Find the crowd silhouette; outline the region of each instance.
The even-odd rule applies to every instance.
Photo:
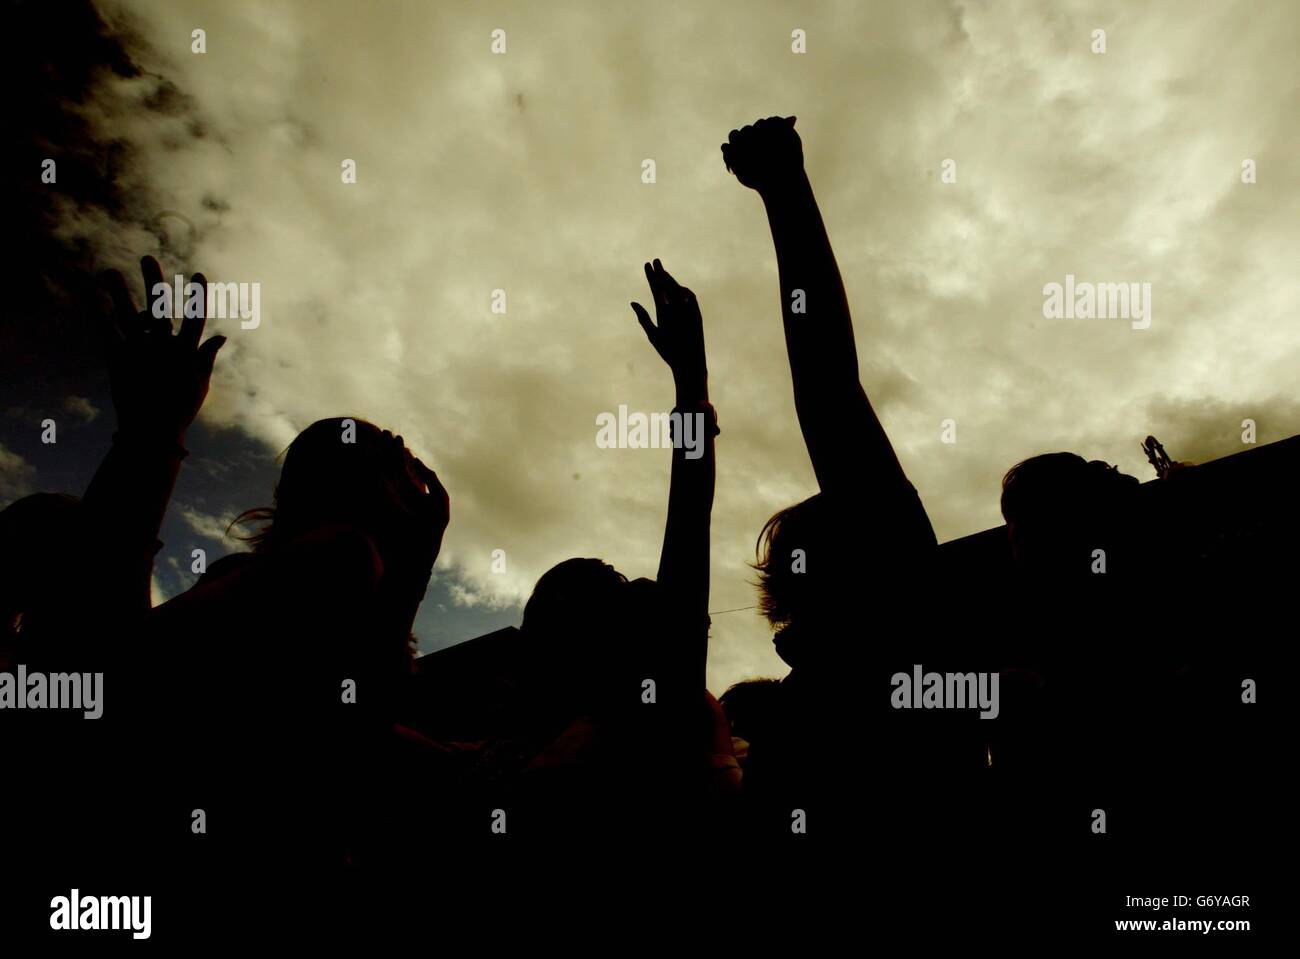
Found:
[[[1016,574],[993,590],[977,573],[954,583],[941,572],[931,522],[866,394],[845,287],[807,174],[794,118],[771,117],[732,132],[721,150],[727,169],[764,202],[779,268],[780,308],[799,423],[819,490],[771,517],[756,537],[757,601],[789,674],[741,682],[716,698],[708,692],[710,529],[719,418],[711,404],[701,305],[657,260],[645,265],[651,306],[631,309],[674,379],[674,412],[705,417],[703,456],[673,447],[665,532],[656,579],[631,579],[596,557],[564,559],[539,578],[522,613],[513,681],[488,719],[461,722],[454,738],[430,721],[414,677],[412,631],[457,495],[395,434],[356,415],[324,418],[305,428],[287,449],[271,506],[252,506],[235,521],[249,548],[212,563],[193,588],[152,609],[148,588],[162,520],[185,453],[185,431],[201,409],[223,337],[204,338],[203,318],[157,319],[153,291],[163,272],[152,256],[141,260],[146,306],[138,310],[121,275],[106,278],[114,309],[105,337],[118,431],[85,496],[29,495],[0,513],[0,669],[105,671],[112,718],[100,728],[27,717],[8,748],[34,775],[18,824],[35,854],[70,821],[108,823],[75,840],[82,863],[134,860],[176,876],[240,875],[250,889],[282,889],[285,876],[338,877],[427,869],[459,849],[522,841],[594,847],[631,841],[749,848],[807,842],[886,855],[918,834],[968,852],[1086,841],[1093,807],[1133,809],[1114,829],[1170,839],[1193,826],[1207,784],[1191,771],[1209,750],[1229,773],[1254,762],[1232,709],[1243,674],[1185,641],[1188,620],[1162,605],[1158,635],[1140,649],[1114,630],[1134,603],[1173,576],[1142,527],[1136,479],[1071,452],[1044,453],[1009,468],[1001,492]],[[890,676],[914,666],[1001,674],[1001,717],[988,723],[971,710],[901,711],[890,707]],[[1188,735],[1152,751],[1136,731],[1172,723]],[[204,810],[208,843],[191,842],[193,810]],[[101,550],[93,573],[78,566],[85,542]],[[1098,547],[1108,555],[1105,577],[1094,570]],[[86,782],[95,781],[93,813],[85,808]]]

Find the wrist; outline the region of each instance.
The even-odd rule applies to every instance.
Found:
[[[113,435],[113,444],[117,447],[131,450],[164,453],[172,458],[183,459],[189,454],[184,445],[184,430],[145,430],[129,427],[119,427]]]
[[[705,429],[709,437],[716,437],[721,433],[716,410],[707,398],[684,401],[680,396],[674,408],[673,413],[682,415],[682,417],[700,415],[704,417]],[[711,623],[709,616],[704,616],[706,632]],[[675,432],[670,420],[670,436]]]
[[[695,405],[708,402],[709,394],[706,374],[698,376],[676,380],[675,385],[676,404],[680,406],[687,405]]]
[[[766,205],[778,204],[811,193],[811,184],[804,169],[802,167],[793,172],[759,188],[758,192]]]

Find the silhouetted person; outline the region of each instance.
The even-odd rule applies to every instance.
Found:
[[[733,753],[742,769],[746,765],[751,741],[766,741],[778,730],[782,721],[781,710],[782,705],[781,680],[773,678],[762,678],[742,681],[731,686],[718,699],[728,721],[733,743]]]
[[[518,768],[505,802],[519,810],[524,833],[536,836],[636,834],[647,828],[671,829],[658,821],[666,815],[692,824],[708,788],[713,716],[705,701],[704,670],[708,642],[709,526],[714,487],[714,411],[709,403],[702,320],[693,292],[679,285],[657,260],[645,266],[657,313],[657,325],[639,303],[632,306],[650,341],[674,375],[677,414],[692,417],[693,452],[682,436],[673,448],[668,513],[657,579],[631,581],[598,559],[569,559],[542,575],[526,605],[521,631],[535,652],[534,699],[545,706],[533,714],[533,727],[518,746]]]
[[[117,423],[112,445],[81,499],[41,493],[7,507],[0,529],[0,560],[11,574],[0,578],[0,602],[7,645],[31,667],[40,664],[85,669],[113,650],[117,631],[135,629],[150,607],[153,558],[162,545],[157,538],[185,451],[184,434],[205,400],[215,357],[226,339],[219,335],[202,342],[204,317],[182,318],[177,331],[155,290],[162,281],[161,267],[152,256],[141,258],[146,308],[137,310],[122,275],[110,270],[102,279],[114,307],[101,326]],[[206,279],[195,273],[190,282],[198,285],[206,303]],[[93,574],[85,568],[93,555]]]
[[[1201,749],[1192,747],[1224,736],[1241,717],[1230,657],[1220,653],[1212,665],[1198,656],[1198,644],[1212,627],[1216,595],[1224,583],[1205,584],[1209,591],[1198,596],[1195,554],[1162,537],[1159,519],[1150,516],[1150,491],[1113,466],[1063,451],[1032,457],[1014,466],[1004,477],[1001,501],[1017,577],[1000,585],[1024,634],[1037,637],[1043,689],[1033,717],[1018,728],[1008,744],[1019,751],[1020,774],[1040,785],[1045,812],[1034,826],[1042,837],[1067,835],[1071,804],[1087,794],[1112,817],[1111,829],[1125,838],[1141,836],[1154,847],[1179,834],[1218,786],[1201,770]],[[1160,485],[1181,483],[1193,467],[1172,468],[1166,457]],[[1235,742],[1215,760],[1225,772],[1242,750]],[[1140,730],[1177,730],[1154,749]],[[1228,677],[1229,686],[1209,692],[1216,674]],[[1193,688],[1204,692],[1198,700],[1186,693]]]
[[[890,631],[889,610],[907,607],[906,593],[932,561],[937,542],[926,513],[862,387],[851,315],[839,271],[803,162],[802,146],[792,118],[771,117],[731,133],[722,148],[724,162],[740,183],[757,191],[764,203],[776,250],[782,315],[798,420],[821,492],[771,517],[759,537],[760,606],[776,632],[776,651],[793,669],[782,684],[781,729],[752,744],[745,776],[746,792],[759,803],[757,815],[769,828],[789,833],[792,808],[802,809],[824,829],[854,804],[858,784],[844,775],[839,738],[877,715],[877,706],[888,706],[890,666],[907,662]],[[874,738],[875,755],[884,759],[904,749],[892,733]],[[864,670],[867,656],[878,665]]]
[[[1010,469],[1003,480],[1001,507],[1018,570],[1039,577],[1076,577],[1095,573],[1099,557],[1093,551],[1104,550],[1106,573],[1134,574],[1138,558],[1133,552],[1138,532],[1133,528],[1135,496],[1139,481],[1102,461],[1088,461],[1074,453],[1062,452],[1038,455],[1025,460]]]
[[[141,826],[150,819],[155,796],[146,788],[137,796],[121,786],[126,775],[148,780],[150,769],[124,771],[141,749],[131,719],[135,670],[130,666],[151,601],[151,578],[161,524],[185,453],[185,433],[206,398],[214,361],[225,337],[203,339],[204,317],[183,318],[174,331],[171,312],[156,292],[163,276],[158,262],[148,255],[141,260],[146,308],[138,311],[120,273],[108,272],[103,279],[112,300],[112,311],[100,321],[117,427],[111,447],[81,498],[43,492],[18,501],[0,513],[0,667],[8,673],[23,665],[29,676],[103,676],[97,694],[99,717],[87,721],[78,709],[4,711],[6,761],[26,771],[25,783],[11,798],[22,813],[11,816],[16,845],[30,844],[37,861],[53,862],[93,883],[101,870],[150,856]],[[72,837],[60,848],[48,845],[54,836]],[[205,292],[204,276],[195,273],[191,281]]]
[[[150,712],[142,717],[143,735],[161,735],[159,762],[171,764],[177,772],[167,789],[166,816],[189,816],[192,808],[205,808],[214,865],[270,885],[339,877],[339,870],[383,856],[411,825],[411,765],[444,758],[395,725],[410,668],[410,633],[449,519],[448,496],[434,473],[408,451],[401,438],[356,417],[318,420],[299,435],[286,452],[273,506],[244,513],[240,520],[263,522],[252,537],[253,551],[214,562],[198,585],[155,610],[148,620],[141,667],[151,682],[140,693]]]
[[[0,670],[17,663],[34,664],[65,654],[67,638],[77,636],[75,618],[85,612],[81,606],[68,604],[68,592],[87,588],[80,583],[88,532],[94,528],[79,498],[63,494],[36,493],[15,501],[0,512],[0,663]],[[120,603],[120,590],[109,592]]]

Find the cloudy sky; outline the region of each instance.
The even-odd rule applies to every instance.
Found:
[[[156,581],[160,597],[189,586],[189,549],[231,550],[221,531],[238,510],[268,502],[278,453],[315,418],[356,413],[401,433],[450,489],[453,521],[417,628],[426,651],[514,622],[539,573],[568,556],[601,556],[632,577],[655,574],[666,502],[668,453],[595,447],[597,413],[671,407],[672,377],[645,341],[627,302],[646,295],[640,263],[656,256],[698,295],[705,317],[713,400],[720,417],[711,610],[752,607],[754,538],[768,515],[816,490],[794,414],[780,324],[775,262],[760,201],[726,174],[717,149],[729,130],[763,115],[794,115],[853,308],[864,383],[943,541],[998,525],[999,477],[1013,462],[1038,452],[1068,448],[1150,478],[1139,442],[1153,432],[1175,458],[1197,462],[1241,450],[1241,420],[1255,419],[1260,443],[1298,433],[1300,238],[1300,6],[1287,0],[1246,4],[1015,3],[505,2],[201,2],[138,0],[33,17],[40,35],[19,36],[32,91],[20,156],[66,160],[59,184],[25,192],[29,281],[5,333],[6,387],[0,412],[0,506],[32,489],[84,489],[113,426],[103,382],[75,318],[49,304],[82,273],[156,254],[167,271],[201,269],[213,280],[261,283],[261,327],[209,324],[229,336],[164,531]],[[1151,283],[1152,326],[1139,331],[1122,319],[1045,320],[1042,287],[1069,274],[1085,281]],[[741,677],[783,673],[761,618],[747,609],[715,615],[708,679],[715,692]],[[47,415],[66,425],[67,442],[42,447],[38,422]],[[506,550],[507,572],[491,572],[492,550]],[[1254,160],[1257,183],[1242,184],[1242,161]],[[793,30],[806,31],[806,53],[791,52]],[[343,160],[356,161],[356,183],[341,182]],[[940,441],[945,419],[956,420],[956,443]],[[506,314],[490,310],[495,289],[506,291]],[[655,160],[656,183],[642,183],[643,160]],[[206,54],[190,51],[197,28],[206,31]],[[505,31],[506,53],[491,52],[496,29]]]

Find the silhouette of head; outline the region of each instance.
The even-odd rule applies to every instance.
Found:
[[[836,534],[831,511],[821,493],[772,515],[761,530],[756,545],[757,562],[753,566],[759,572],[760,610],[775,628],[806,622],[826,608],[826,603],[844,603],[844,595],[837,593],[848,561],[847,547]]]
[[[781,693],[780,680],[773,678],[758,678],[737,682],[722,694],[719,701],[728,719],[733,735],[751,742],[764,740],[769,733],[779,727],[780,719],[777,714]]]
[[[834,630],[844,621],[844,612],[859,603],[864,581],[881,571],[878,561],[888,562],[888,556],[875,554],[849,531],[864,528],[854,510],[857,504],[842,501],[834,505],[821,492],[772,516],[760,531],[756,546],[759,597],[759,607],[775,631],[776,652],[791,666],[813,661],[818,636]]]
[[[354,525],[372,537],[388,561],[407,531],[421,523],[419,501],[429,490],[419,471],[423,468],[404,445],[402,438],[359,418],[334,418],[318,420],[302,432],[287,449],[274,495],[275,507],[246,511],[235,522],[262,521],[265,525],[247,539],[256,551],[269,549],[327,525],[340,524]]]
[[[1093,549],[1112,547],[1125,524],[1126,514],[1140,481],[1101,461],[1088,461],[1074,453],[1060,452],[1031,457],[1012,467],[1004,477],[1001,504],[1015,560],[1024,568],[1042,572],[1081,573],[1089,571]]]
[[[547,649],[549,655],[554,650],[562,650],[566,660],[571,656],[580,663],[598,650],[614,622],[620,619],[628,579],[608,564],[593,558],[575,558],[561,562],[546,572],[538,581],[524,608],[521,632],[534,644]]]
[[[586,706],[610,696],[622,696],[638,662],[642,664],[657,640],[658,606],[656,583],[643,579],[631,581],[607,563],[593,558],[574,558],[556,565],[540,578],[525,606],[521,631],[532,648],[540,674],[562,695],[579,697]]]
[[[84,561],[88,533],[84,508],[77,498],[60,494],[37,493],[16,501],[0,512],[0,636],[14,641],[21,632],[30,637],[41,631],[59,627],[63,619],[79,608],[78,604],[67,604],[68,589],[78,588],[86,575],[80,566]]]

